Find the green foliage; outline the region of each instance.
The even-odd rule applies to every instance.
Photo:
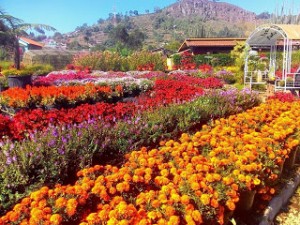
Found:
[[[154,65],[154,70],[163,71],[165,70],[166,62],[166,58],[160,54],[158,53],[152,53],[148,51],[142,51],[138,52],[135,52],[127,58],[128,63],[129,67],[129,70],[137,70],[139,66],[142,66],[152,64]]]
[[[246,58],[246,52],[248,49],[246,47],[245,42],[238,42],[234,48],[230,53],[231,57],[235,60],[235,64],[242,72],[244,68],[245,56]]]
[[[0,48],[0,61],[3,60],[7,60],[9,56],[7,52],[4,48]]]
[[[146,51],[135,52],[130,55],[125,56],[130,53],[128,49],[123,49],[122,55],[118,52],[114,51],[94,52],[86,54],[83,54],[75,56],[73,61],[74,65],[85,67],[89,67],[94,70],[98,70],[107,71],[111,70],[114,71],[120,71],[137,70],[139,66],[142,66],[152,64],[154,65],[154,70],[159,70],[164,71],[166,61],[165,57],[157,53],[153,53]]]
[[[177,54],[176,54],[172,56],[174,64],[176,65],[180,65],[181,59],[181,55]]]
[[[232,58],[230,54],[223,53],[220,53],[216,54],[210,54],[209,56],[211,57],[207,58],[208,55],[205,55],[201,54],[197,55],[194,56],[194,60],[197,64],[198,65],[205,64],[209,64],[213,66],[213,67],[220,66],[229,66],[233,64],[234,63],[234,59]]]
[[[300,50],[296,50],[298,51],[293,51],[292,54],[292,67],[294,67],[298,68],[300,65]]]
[[[9,61],[0,61],[0,66],[1,70],[3,70],[8,69],[12,64],[13,66],[13,62]]]
[[[181,42],[177,41],[172,41],[170,42],[164,46],[165,49],[175,52],[177,52],[180,46],[181,46]]]
[[[15,51],[13,52],[15,53],[14,58],[15,67],[20,70],[20,56],[19,47],[18,36],[25,35],[27,34],[26,31],[32,29],[34,29],[39,32],[44,32],[44,30],[51,31],[55,31],[55,28],[52,27],[44,24],[36,24],[24,23],[22,20],[15,17],[7,14],[3,11],[0,8],[0,20],[1,24],[5,26],[4,32],[0,32],[0,35],[4,35],[8,37],[12,40],[11,44]]]
[[[2,73],[4,76],[13,75],[18,75],[22,76],[27,75],[43,75],[48,73],[52,71],[53,71],[53,67],[51,65],[47,64],[36,64],[34,65],[30,65],[26,66],[23,68],[19,70],[14,68],[3,70]]]

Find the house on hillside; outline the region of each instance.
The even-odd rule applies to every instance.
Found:
[[[20,37],[19,39],[19,43],[21,56],[22,57],[24,53],[25,52],[29,50],[39,50],[43,48],[44,44],[38,42],[28,38],[24,37]]]
[[[246,41],[246,38],[187,38],[182,44],[178,50],[178,53],[182,53],[186,51],[190,51],[193,55],[202,54],[207,54],[226,53],[230,53],[231,50],[235,47],[237,42]]]
[[[24,52],[28,50],[39,50],[43,48],[44,44],[33,40],[25,37],[20,37],[19,39],[19,43],[20,47],[24,50]]]

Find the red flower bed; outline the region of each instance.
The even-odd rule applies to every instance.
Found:
[[[71,71],[65,74],[60,73],[56,74],[51,73],[48,75],[44,77],[40,77],[34,80],[33,83],[34,86],[50,86],[54,84],[56,82],[61,80],[65,81],[76,80],[81,80],[90,78],[94,78],[97,76],[93,76],[88,73],[85,71]]]
[[[82,123],[81,122],[91,119],[99,119],[114,123],[117,120],[132,116],[136,113],[145,110],[173,103],[179,103],[192,100],[197,96],[203,95],[204,90],[195,83],[175,80],[156,80],[154,88],[151,92],[147,92],[136,98],[134,102],[110,104],[108,103],[99,103],[92,105],[85,104],[72,109],[62,109],[60,110],[56,109],[48,110],[36,109],[27,111],[23,110],[17,113],[14,117],[10,119],[4,116],[0,117],[1,128],[2,136],[6,135],[13,139],[18,140],[23,139],[26,133],[31,133],[37,130],[41,131],[45,129],[50,125]]]
[[[79,102],[84,102],[91,99],[100,100],[105,100],[112,94],[113,90],[108,86],[97,86],[91,83],[86,85],[76,86],[63,86],[55,87],[57,86],[41,87],[34,87],[28,86],[24,89],[16,87],[15,88],[11,88],[1,93],[1,100],[0,98],[2,104],[11,107],[26,107],[39,105],[41,106],[52,105],[58,103],[64,102],[68,104]],[[121,91],[118,86],[117,91]]]

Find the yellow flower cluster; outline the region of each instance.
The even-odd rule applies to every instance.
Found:
[[[239,201],[241,190],[255,190],[263,194],[274,194],[274,189],[270,186],[278,177],[278,171],[290,153],[299,145],[300,109],[299,103],[283,103],[277,100],[273,100],[243,113],[214,121],[210,126],[204,125],[201,131],[197,132],[193,135],[183,134],[178,141],[171,140],[161,143],[160,149],[152,149],[148,151],[144,148],[126,155],[126,161],[121,168],[109,165],[103,166],[98,165],[77,172],[78,180],[75,185],[63,186],[58,185],[53,189],[44,187],[25,198],[4,216],[0,218],[0,224],[61,224],[65,221],[73,221],[73,224],[87,225],[106,224],[136,224],[143,225],[154,224],[165,225],[188,224],[224,224],[227,212],[234,211]]]

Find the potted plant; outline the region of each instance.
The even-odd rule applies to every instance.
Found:
[[[22,69],[18,70],[14,68],[13,69],[9,69],[5,70],[2,71],[2,74],[7,77],[8,85],[8,87],[19,87],[24,88],[28,85],[32,85],[32,72],[26,69]]]

